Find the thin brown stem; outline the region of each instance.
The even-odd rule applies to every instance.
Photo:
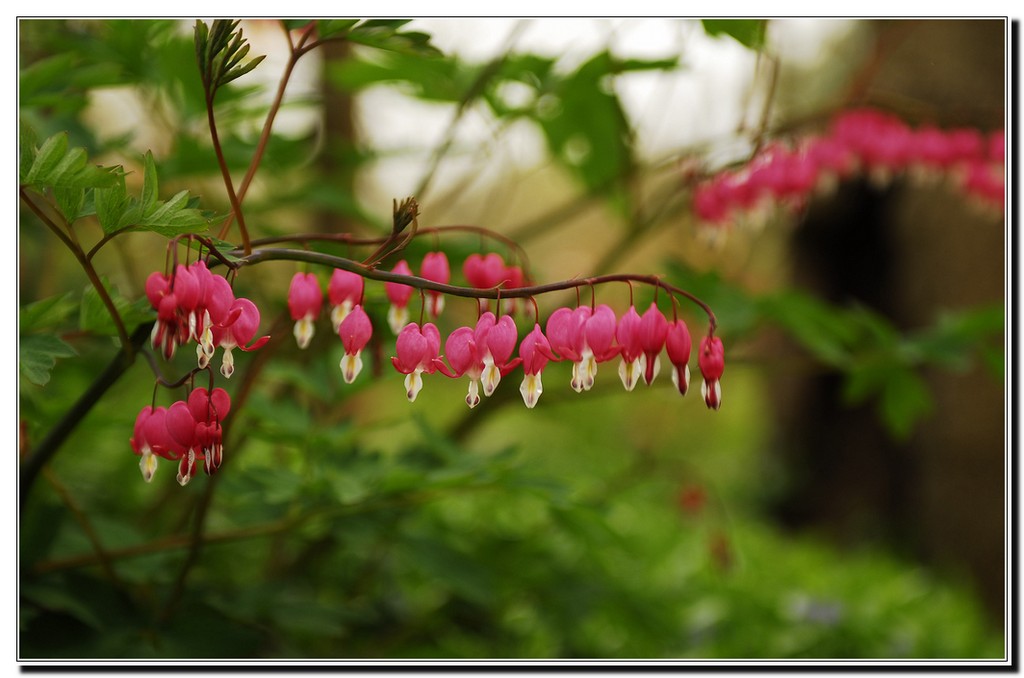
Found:
[[[239,199],[234,189],[233,183],[218,135],[215,118],[213,102],[213,92],[208,89],[206,97],[207,117],[211,136],[211,140],[229,199],[234,217],[237,218],[243,249],[246,253],[251,252],[248,230],[245,224]],[[227,234],[222,232],[222,237]]]
[[[133,358],[134,347],[130,339],[122,318],[109,294],[101,281],[97,272],[79,244],[39,207],[30,197],[24,187],[20,187],[20,197],[34,214],[64,243],[79,262],[82,268],[114,322],[121,346],[126,353],[129,361]]]

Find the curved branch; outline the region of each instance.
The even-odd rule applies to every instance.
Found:
[[[435,291],[453,296],[478,299],[526,298],[552,292],[613,282],[638,282],[663,289],[667,292],[685,297],[701,308],[708,317],[712,334],[717,327],[716,317],[708,305],[689,292],[665,282],[655,275],[626,274],[610,274],[584,278],[577,278],[539,285],[510,288],[497,287],[486,289],[475,288],[439,283],[416,276],[409,276],[376,269],[352,260],[328,254],[302,250],[266,248],[240,258],[236,263],[241,267],[273,260],[312,263],[353,272],[372,280],[402,284],[419,289]]]

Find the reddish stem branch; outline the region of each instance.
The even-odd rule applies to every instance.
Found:
[[[20,197],[34,214],[64,243],[79,262],[90,282],[93,286],[112,319],[116,329],[122,349],[126,352],[129,361],[133,358],[134,348],[122,318],[109,294],[104,286],[91,262],[81,247],[50,218],[30,197],[24,187],[20,187]]]
[[[293,261],[317,264],[349,271],[373,280],[403,284],[418,289],[435,291],[453,296],[479,299],[526,298],[547,293],[613,282],[637,282],[663,289],[667,292],[687,298],[702,309],[708,317],[712,334],[717,327],[716,317],[708,305],[689,292],[665,282],[655,275],[623,274],[610,274],[584,278],[578,278],[538,285],[510,288],[497,287],[485,289],[458,286],[431,281],[417,276],[409,276],[376,269],[352,260],[323,253],[290,249],[267,248],[252,253],[239,259],[236,263],[241,267],[274,260]]]

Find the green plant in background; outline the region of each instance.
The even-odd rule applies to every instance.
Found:
[[[847,554],[775,532],[759,514],[764,495],[757,441],[768,430],[758,378],[748,368],[731,368],[724,411],[704,414],[678,398],[686,393],[694,309],[709,328],[692,336],[708,408],[722,405],[723,342],[745,346],[769,325],[783,330],[818,364],[842,374],[851,403],[875,397],[880,418],[895,436],[907,436],[931,403],[919,372],[924,366],[967,367],[978,355],[1001,376],[1002,307],[967,309],[915,333],[903,333],[869,308],[832,305],[798,289],[758,292],[669,254],[662,274],[618,272],[612,260],[694,205],[696,187],[672,181],[641,200],[636,184],[652,172],[637,156],[631,122],[609,81],[624,73],[679,69],[678,59],[635,60],[600,51],[567,74],[554,58],[510,52],[481,65],[445,55],[403,20],[284,21],[289,53],[271,103],[260,107],[246,75],[258,66],[236,21],[196,22],[191,38],[173,21],[22,22],[21,269],[53,272],[21,279],[19,326],[21,383],[20,654],[23,658],[665,657],[999,657],[1003,640],[986,630],[967,592],[879,552]],[[360,203],[355,187],[307,167],[317,153],[343,155],[346,177],[375,160],[375,149],[318,148],[316,138],[284,136],[274,125],[300,58],[331,43],[357,48],[324,64],[330,85],[356,92],[382,83],[455,108],[450,129],[429,155],[415,195],[423,202],[445,157],[456,152],[455,129],[470,111],[484,106],[502,132],[523,121],[539,130],[552,157],[576,183],[577,194],[546,218],[504,232],[477,226],[421,226],[418,201],[396,202],[390,224]],[[606,203],[624,226],[621,240],[589,276],[547,283],[537,278],[523,244],[593,201]],[[100,140],[86,119],[91,92],[112,86],[133,86],[173,142],[164,153],[133,154],[130,135]],[[763,50],[765,22],[706,22],[703,29]],[[307,223],[314,208],[365,226],[348,232],[307,232],[281,224]],[[157,457],[174,462],[182,489],[157,470]],[[149,484],[139,482],[126,461],[133,446]],[[508,84],[527,88],[526,102],[507,98]],[[210,362],[218,347],[226,360],[217,377]],[[461,271],[465,284],[452,284],[449,260]],[[652,387],[663,347],[662,389]],[[232,346],[254,351],[233,365]],[[324,289],[338,339],[327,329]],[[519,395],[509,374],[524,369]],[[389,362],[404,379],[405,403]],[[556,295],[575,289],[574,304]]]

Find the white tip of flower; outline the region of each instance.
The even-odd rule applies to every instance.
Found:
[[[340,366],[344,381],[349,384],[353,383],[360,372],[363,365],[361,358],[361,351],[358,351],[355,355],[346,353],[340,361]]]
[[[206,353],[202,345],[201,344],[196,347],[197,362],[199,369],[204,369],[208,366],[210,358]]]
[[[488,353],[488,357],[485,360],[485,366],[482,372],[481,379],[483,387],[483,392],[485,396],[491,396],[499,384],[501,377],[500,370],[494,364]]]
[[[632,391],[640,379],[646,367],[646,357],[642,355],[630,362],[624,360],[621,361],[618,369],[618,373],[625,389],[630,392]]]
[[[481,401],[479,394],[479,384],[477,380],[473,379],[470,382],[467,395],[465,400],[467,404],[471,409],[478,405]]]
[[[520,392],[527,407],[531,409],[535,407],[543,390],[540,372],[536,374],[526,374],[520,388]]]
[[[297,344],[300,349],[305,349],[309,346],[315,331],[315,327],[311,317],[307,316],[297,321],[294,327],[294,335],[297,341]]]
[[[684,365],[682,372],[676,366],[673,366],[672,373],[672,381],[681,395],[685,395],[688,391],[690,376],[688,365]],[[682,378],[680,378],[680,371],[682,374]]]
[[[151,482],[156,470],[158,462],[158,457],[149,451],[145,451],[141,457],[139,466],[144,480],[147,484]]]
[[[234,362],[232,349],[226,347],[222,360],[222,365],[220,371],[223,376],[228,380],[233,375],[234,369]]]
[[[399,307],[392,304],[389,308],[387,316],[387,320],[390,328],[395,335],[399,334],[404,326],[408,323],[409,316],[407,307]]]
[[[351,300],[346,300],[341,304],[333,307],[330,315],[335,334],[337,333],[341,323],[351,311],[353,307]]]
[[[709,409],[719,410],[721,406],[721,389],[719,380],[716,379],[709,385],[706,379],[702,381],[701,392],[706,404]]]
[[[588,391],[594,386],[597,370],[597,362],[588,348],[584,353],[580,365],[580,378],[582,382],[583,389]]]
[[[423,385],[421,374],[421,370],[418,369],[406,376],[404,382],[408,399],[410,402],[414,402]]]
[[[583,377],[580,373],[580,369],[581,363],[574,363],[572,369],[572,376],[570,384],[573,390],[580,394],[584,389]]]
[[[216,349],[213,339],[212,326],[208,325],[203,331],[199,342],[200,346],[206,354],[208,358],[212,358]]]

